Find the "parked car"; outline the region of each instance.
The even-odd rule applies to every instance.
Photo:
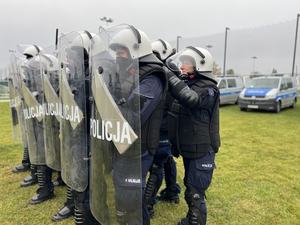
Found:
[[[264,76],[266,77],[253,78],[251,81],[250,86],[244,89],[241,93],[239,97],[239,106],[242,111],[249,109],[256,109],[269,110],[277,112],[280,112],[281,109],[289,107],[293,108],[296,106],[297,98],[297,90],[295,82],[291,77],[285,76]]]

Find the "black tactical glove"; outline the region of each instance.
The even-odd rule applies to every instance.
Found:
[[[177,98],[180,91],[186,87],[188,87],[187,84],[175,75],[172,73],[168,73],[168,81],[169,87],[171,91],[172,95],[174,95],[175,98]]]
[[[186,74],[179,74],[178,77],[186,83],[187,83],[188,79],[188,75]]]

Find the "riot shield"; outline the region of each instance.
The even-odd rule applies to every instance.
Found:
[[[57,171],[61,171],[60,143],[59,134],[60,125],[59,123],[60,119],[59,112],[59,107],[60,107],[58,94],[59,90],[59,70],[58,59],[53,55],[44,53],[40,55],[41,61],[42,81],[44,93],[43,103],[44,113],[43,121],[44,125],[44,140],[45,146],[46,164],[51,168]],[[49,48],[49,52],[54,52],[50,50],[52,48]]]
[[[10,57],[10,81],[14,89],[14,93],[16,97],[13,103],[15,107],[17,113],[19,129],[20,129],[20,137],[24,148],[28,148],[28,144],[26,132],[25,121],[23,112],[24,106],[24,104],[20,87],[20,67],[22,60],[21,58],[17,57],[17,55],[15,54],[11,54]]]
[[[60,139],[61,137],[61,161],[63,162],[61,165],[62,177],[65,183],[74,190],[82,193],[87,188],[88,182],[88,131],[87,106],[89,97],[87,93],[89,84],[88,85],[89,73],[88,64],[89,58],[88,53],[85,47],[81,34],[78,32],[72,32],[61,37],[59,41],[59,61],[61,66],[60,71],[60,79],[59,83],[60,89],[59,97],[61,104]]]
[[[19,115],[18,109],[19,111],[20,100],[19,96],[17,92],[16,86],[14,83],[14,76],[16,75],[12,64],[11,63],[7,69],[8,75],[8,81],[9,95],[9,99],[12,122],[13,140],[17,142],[20,142],[21,138],[21,131],[19,118],[18,113]]]
[[[29,154],[30,160],[33,165],[45,165],[46,161],[45,160],[44,135],[43,117],[44,111],[42,103],[43,103],[43,95],[42,84],[41,67],[40,56],[38,55],[24,62],[20,69],[20,87],[24,101],[23,111],[26,127],[26,132],[28,143]]]
[[[141,166],[140,123],[140,105],[138,94],[139,82],[138,59],[127,58],[131,61],[130,67],[122,67],[116,55],[116,50],[114,40],[125,30],[131,32],[131,28],[127,25],[114,27],[106,31],[102,31],[99,36],[110,37],[106,43],[94,41],[92,47],[92,73],[91,86],[93,103],[90,124],[91,146],[91,163],[90,186],[90,203],[92,214],[102,225],[119,224],[142,224],[142,199]]]

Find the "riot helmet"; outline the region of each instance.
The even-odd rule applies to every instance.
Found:
[[[27,58],[25,59],[29,59],[33,57],[38,55],[41,51],[42,50],[41,47],[40,47],[36,45],[31,45],[27,47],[26,48],[23,52],[23,55]]]
[[[151,43],[152,47],[152,50],[155,55],[162,61],[164,61],[168,58],[176,53],[176,49],[174,48],[172,48],[171,44],[168,42],[163,40],[163,39],[159,39]]]
[[[119,31],[112,39],[109,46],[113,51],[115,51],[121,48],[127,49],[131,58],[134,59],[140,58],[144,56],[148,55],[152,53],[151,43],[150,40],[146,34],[142,31],[138,29],[131,25],[129,25]]]
[[[193,76],[203,76],[214,80],[214,78],[212,74],[213,66],[213,58],[209,51],[206,49],[198,47],[188,46],[180,52],[175,55],[169,59],[168,60],[167,65],[171,70],[172,68],[172,67],[168,65],[176,65],[176,67],[173,66],[173,68],[177,68],[180,70],[181,74],[183,74],[188,77]]]

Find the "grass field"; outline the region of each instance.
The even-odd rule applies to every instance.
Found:
[[[300,108],[299,103],[295,110],[287,109],[278,114],[265,112],[240,112],[237,106],[226,106],[221,108],[221,128],[222,146],[217,156],[217,165],[212,184],[207,194],[208,212],[208,225],[300,225]],[[20,162],[22,156],[21,145],[12,143],[11,124],[7,103],[0,103],[0,225],[28,225],[53,224],[50,219],[51,217],[63,203],[65,199],[65,188],[59,188],[55,190],[56,198],[40,205],[32,206],[27,204],[37,187],[20,188],[19,183],[26,174],[15,175],[10,172],[12,167]],[[158,225],[175,225],[178,220],[186,214],[187,209],[182,192],[180,205],[175,205],[159,203],[155,208],[156,214],[151,224]],[[182,188],[183,168],[181,158],[178,162],[178,179]],[[73,224],[72,219],[57,224]]]

